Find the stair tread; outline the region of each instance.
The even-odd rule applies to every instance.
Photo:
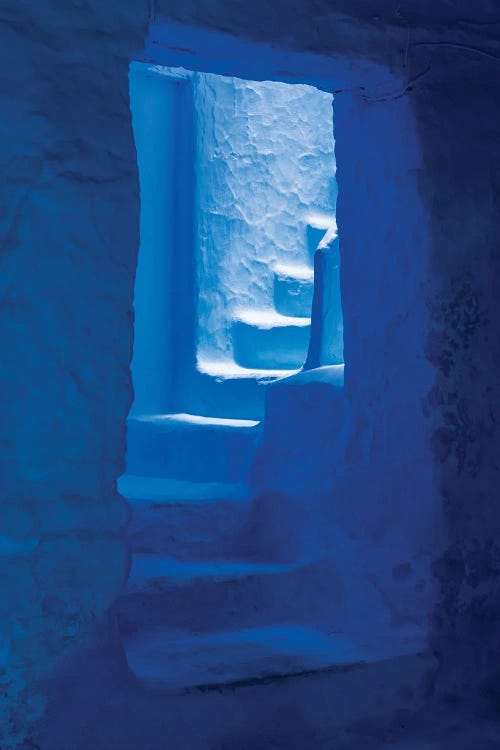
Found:
[[[185,413],[174,413],[172,414],[163,414],[137,415],[129,419],[141,422],[146,422],[159,426],[163,426],[167,429],[181,429],[189,430],[194,428],[201,429],[234,430],[242,431],[255,428],[261,423],[257,420],[245,419],[238,419],[218,417],[211,417],[200,415],[196,415]]]
[[[408,653],[417,653],[421,645],[420,640],[410,638],[399,642],[390,637],[375,639],[364,634],[356,637],[339,634],[328,635],[314,628],[286,623],[251,629],[199,634],[179,633],[157,629],[141,631],[125,639],[125,649],[129,665],[137,677],[168,687],[190,687],[229,684],[310,671],[365,664]]]
[[[287,279],[313,282],[314,278],[314,269],[306,265],[296,264],[276,264],[273,268],[274,273],[278,276]]]
[[[118,482],[119,492],[131,503],[185,504],[192,503],[208,503],[212,501],[227,500],[239,501],[247,499],[250,493],[249,488],[242,483],[206,482],[195,482],[179,480],[168,478],[148,477],[133,475],[123,475]]]
[[[273,310],[264,310],[244,309],[236,312],[234,319],[238,322],[261,329],[266,329],[285,327],[295,327],[304,328],[309,327],[311,322],[309,317],[295,317],[283,315]]]
[[[171,585],[180,585],[203,579],[214,581],[235,580],[255,575],[265,575],[285,572],[297,568],[297,564],[283,564],[261,563],[221,560],[213,561],[181,561],[177,559],[152,553],[141,553],[134,555],[129,581],[129,588],[141,587],[150,583],[161,580]]]
[[[252,368],[242,367],[232,360],[228,361],[215,361],[202,359],[198,359],[198,371],[202,373],[216,378],[225,379],[244,379],[246,378],[258,380],[277,380],[297,373],[299,369],[276,369]]]

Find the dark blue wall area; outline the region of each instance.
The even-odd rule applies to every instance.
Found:
[[[498,462],[499,427],[498,423],[500,347],[498,333],[500,305],[496,290],[500,259],[498,251],[499,221],[498,207],[499,169],[498,137],[499,106],[491,97],[500,75],[500,63],[489,48],[491,40],[486,39],[481,46],[483,53],[476,49],[442,47],[425,52],[426,63],[431,66],[430,75],[413,98],[422,136],[425,173],[421,180],[432,236],[429,282],[425,294],[432,319],[424,352],[435,369],[434,383],[421,408],[433,424],[432,450],[448,534],[446,549],[433,564],[433,573],[440,585],[440,597],[431,624],[432,642],[443,665],[443,682],[449,679],[453,696],[477,686],[492,710],[498,710],[500,596],[498,586],[499,537]]]
[[[262,748],[364,750],[412,747],[491,750],[498,745],[499,546],[498,463],[499,358],[498,231],[499,20],[497,4],[414,0],[405,4],[298,0],[248,5],[238,0],[108,0],[4,0],[0,9],[1,110],[0,183],[0,393],[0,747],[4,750],[132,750]],[[255,503],[247,515],[248,495],[238,496],[237,512],[219,482],[212,482],[210,516],[229,552],[235,537],[249,548],[244,586],[231,586],[242,570],[224,562],[214,569],[172,565],[167,571],[176,588],[165,607],[161,584],[146,593],[155,606],[141,607],[142,589],[130,590],[149,569],[136,565],[126,590],[132,558],[125,528],[130,514],[116,487],[125,469],[125,424],[132,401],[133,293],[139,243],[139,182],[129,103],[129,62],[162,47],[160,28],[170,20],[214,32],[227,32],[248,43],[243,58],[211,50],[228,74],[239,76],[244,65],[296,78],[303,54],[306,83],[331,81],[334,92],[345,372],[303,378],[268,390],[268,421],[248,475]],[[260,664],[260,645],[275,638],[259,614],[287,612],[289,629],[279,631],[280,678],[185,694],[143,686],[136,676],[147,662],[142,652],[132,669],[123,649],[124,632],[136,646],[136,620],[149,627],[155,617],[184,633],[186,624],[208,637],[208,619],[223,630],[236,621],[242,600],[256,605],[252,637],[233,642],[226,666],[238,666],[242,651]],[[426,657],[372,651],[363,670],[316,671],[332,640],[307,640],[308,627],[338,623],[350,634],[378,622],[380,637],[415,629]],[[141,518],[163,550],[180,559],[186,550],[179,528],[189,528],[200,557],[211,555],[204,543],[208,515],[188,487],[174,487],[182,496],[172,527],[159,528],[150,504]],[[180,30],[157,54],[204,56],[184,42],[190,33]],[[182,666],[187,685],[193,663],[178,644],[166,657]],[[336,661],[362,661],[339,636]],[[310,667],[284,679],[298,648]],[[299,416],[281,440],[291,398]],[[256,41],[272,43],[272,52],[248,53]],[[253,441],[252,425],[244,425],[243,444]],[[206,578],[218,581],[216,598]],[[322,56],[314,79],[314,53]],[[256,548],[267,563],[255,563]]]

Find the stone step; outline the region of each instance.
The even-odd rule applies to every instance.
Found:
[[[250,497],[248,488],[244,484],[200,483],[159,478],[126,475],[120,478],[118,485],[119,492],[127,499],[131,508],[131,517],[128,529],[128,536],[132,553],[167,553],[177,559],[200,559],[235,557],[238,543],[238,533],[249,507]]]
[[[278,369],[247,368],[239,366],[232,360],[214,360],[198,357],[197,368],[191,380],[184,379],[182,389],[185,396],[185,403],[190,403],[190,408],[200,414],[217,414],[222,417],[262,421],[264,414],[264,403],[267,386],[277,380],[297,372],[297,368],[288,370]]]
[[[227,419],[186,414],[131,416],[127,423],[127,470],[130,475],[170,478],[198,482],[215,482],[230,483],[239,481],[245,476],[259,436],[259,422],[251,420]]]
[[[314,270],[304,265],[289,265],[279,264],[274,267],[274,304],[277,312],[285,316],[310,317],[312,305],[314,286]]]
[[[285,316],[271,310],[242,310],[236,313],[232,328],[234,358],[237,364],[243,367],[270,369],[296,369],[302,367],[306,357],[309,343],[310,325],[310,318]]]
[[[150,687],[173,691],[196,687],[203,688],[248,684],[280,677],[333,669],[359,669],[371,663],[382,662],[409,652],[418,652],[418,645],[411,642],[396,643],[393,639],[377,640],[336,635],[330,636],[316,629],[285,623],[259,628],[194,635],[190,633],[175,635],[163,629],[149,630],[132,635],[124,639],[125,654],[130,668],[138,679]],[[428,666],[428,658],[420,661]]]
[[[206,632],[243,627],[260,626],[283,619],[306,623],[327,621],[331,622],[335,619],[334,612],[343,595],[330,567],[312,564],[282,564],[226,561],[186,562],[153,554],[135,554],[133,558],[127,591],[118,601],[117,610],[121,631],[125,635],[160,626],[171,631]]]

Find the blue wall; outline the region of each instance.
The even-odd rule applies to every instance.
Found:
[[[130,93],[141,190],[140,247],[136,274],[134,300],[135,319],[134,328],[134,354],[132,372],[135,395],[134,411],[145,413],[168,411],[171,403],[173,376],[173,323],[172,308],[175,291],[174,266],[174,255],[178,247],[178,227],[174,211],[174,195],[176,188],[175,154],[178,147],[176,121],[176,111],[178,107],[178,87],[172,78],[156,74],[140,66],[132,66],[130,77]]]
[[[312,267],[313,260],[307,241],[307,224],[318,214],[324,215],[325,226],[334,221],[337,191],[334,156],[332,95],[309,86],[270,82],[254,82],[208,74],[197,74],[193,80],[198,130],[196,177],[197,183],[199,301],[198,306],[198,347],[201,360],[232,360],[231,326],[237,309],[271,310],[273,306],[274,267],[280,264]]]
[[[203,66],[211,58],[219,72],[271,71],[273,77],[331,80],[336,91],[336,132],[346,347],[345,392],[355,413],[344,457],[354,469],[341,471],[324,447],[309,456],[313,474],[318,458],[334,519],[361,546],[360,529],[381,563],[380,578],[406,593],[385,597],[397,621],[432,588],[437,600],[430,616],[430,635],[441,669],[427,687],[460,709],[459,722],[481,700],[482,716],[498,707],[498,582],[499,300],[496,281],[498,266],[497,9],[489,2],[419,2],[396,15],[393,2],[379,3],[379,16],[363,1],[280,2],[249,5],[243,0],[156,0],[156,14],[211,28],[206,45],[200,31],[168,30],[171,46],[158,44],[154,29],[144,52],[151,59],[162,51],[170,65],[198,56]],[[176,748],[226,744],[249,748],[277,745],[324,748],[333,716],[329,678],[262,686],[162,701],[145,694],[129,676],[110,611],[126,580],[128,560],[123,527],[127,517],[116,491],[116,479],[124,471],[125,423],[131,401],[132,307],[138,244],[139,186],[128,99],[128,70],[148,34],[148,5],[131,0],[80,3],[4,0],[1,6],[2,113],[1,164],[2,298],[0,580],[2,684],[0,744],[7,749],[37,745],[41,748],[164,750],[166,737]],[[348,741],[372,748],[376,722],[358,723]],[[248,40],[223,43],[212,31],[222,28]],[[391,731],[404,733],[407,709],[396,713]],[[275,46],[256,50],[249,38],[271,40]],[[278,500],[275,518],[294,519]],[[422,564],[438,530],[431,566]],[[295,462],[300,480],[307,481],[306,462]],[[421,563],[406,559],[413,544]],[[409,691],[402,689],[397,704],[404,707]],[[62,660],[69,650],[76,655],[72,664]]]

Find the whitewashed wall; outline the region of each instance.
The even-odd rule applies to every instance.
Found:
[[[306,226],[309,214],[320,213],[334,216],[336,193],[332,106],[332,96],[313,87],[272,82],[253,82],[207,74],[197,74],[193,80],[197,118],[196,196],[198,224],[198,267],[200,295],[198,309],[200,354],[208,360],[231,356],[230,326],[235,308],[271,309],[273,305],[273,264],[280,263],[313,265],[306,243]]]

